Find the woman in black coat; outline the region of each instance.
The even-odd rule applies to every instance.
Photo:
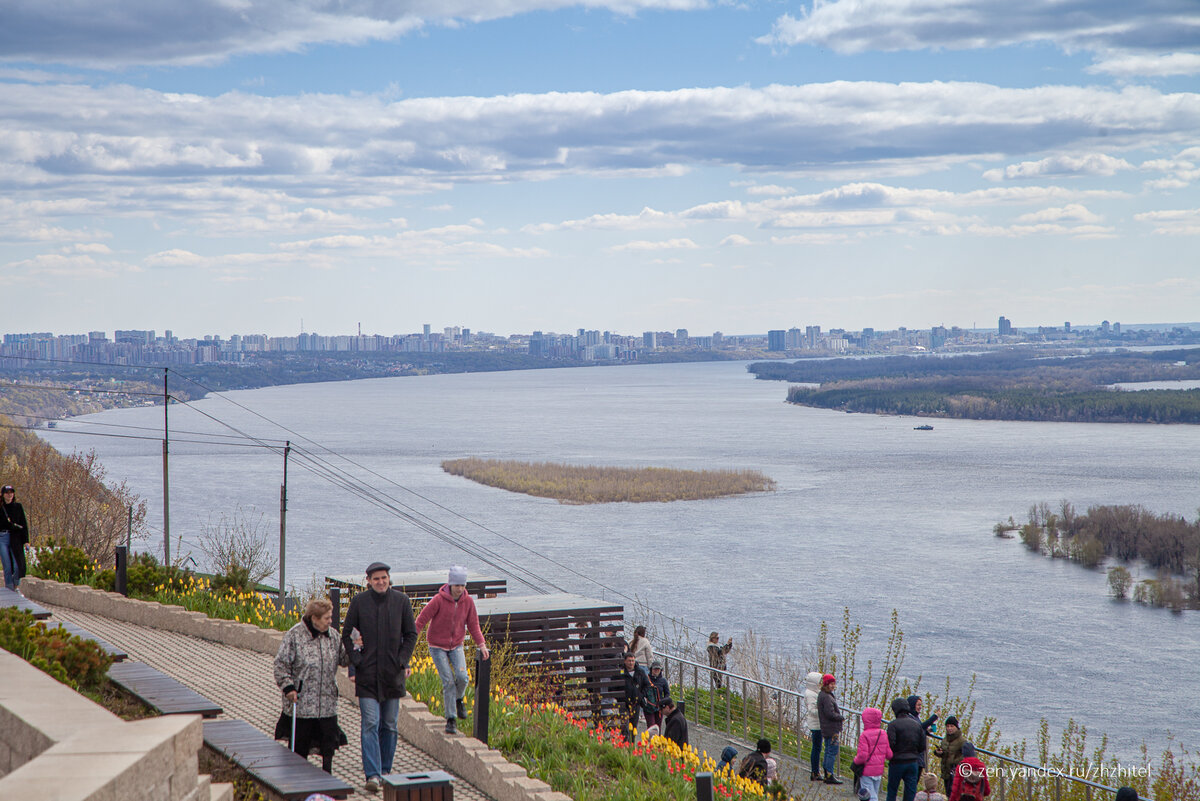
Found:
[[[15,500],[15,489],[10,485],[5,485],[0,491],[0,559],[3,563],[5,588],[16,590],[19,580],[26,574],[25,549],[29,541],[29,529],[23,506]]]

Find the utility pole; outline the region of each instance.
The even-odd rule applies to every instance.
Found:
[[[286,573],[285,563],[286,551],[286,524],[287,502],[287,476],[288,458],[290,451],[290,440],[285,442],[283,476],[280,494],[280,522],[279,545],[279,593],[280,609],[284,609],[283,604],[286,598],[286,585],[285,581]]]
[[[162,449],[163,505],[164,560],[164,565],[169,566],[171,562],[170,558],[169,503],[169,472],[168,468],[169,442],[168,412],[169,406],[168,377],[168,368],[164,368],[163,381],[164,413],[164,433]]]

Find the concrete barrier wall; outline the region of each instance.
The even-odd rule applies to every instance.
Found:
[[[21,580],[20,590],[28,599],[136,624],[186,634],[194,637],[275,656],[285,633],[249,624],[211,618],[202,612],[192,612],[178,606],[126,598],[120,594],[98,590],[90,587],[28,577]]]
[[[208,777],[198,774],[198,752],[202,744],[202,726],[200,716],[165,716],[126,723],[13,654],[0,650],[0,781],[0,799],[55,799],[61,801],[202,801],[232,798],[230,785],[212,786]]]

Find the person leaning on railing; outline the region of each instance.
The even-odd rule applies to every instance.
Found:
[[[710,634],[707,649],[709,664],[714,671],[727,671],[727,655],[732,647],[732,637],[730,637],[724,645],[720,644],[718,632],[714,631]],[[715,689],[720,689],[722,685],[722,674],[714,672],[710,674]]]

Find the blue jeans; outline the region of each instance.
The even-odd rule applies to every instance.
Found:
[[[918,762],[914,760],[909,762],[896,763],[892,762],[889,766],[888,772],[887,801],[895,801],[900,783],[903,779],[904,785],[903,801],[913,801],[916,793],[920,770]]]
[[[881,782],[881,776],[864,776],[860,777],[860,786],[866,788],[870,796],[869,801],[878,801]]]
[[[7,589],[17,590],[17,580],[16,567],[10,547],[11,535],[7,530],[0,533],[0,562],[2,562],[4,585]]]
[[[371,698],[362,697],[358,699],[361,717],[360,737],[363,768],[367,779],[391,773],[398,736],[397,724],[399,705],[399,699],[388,699],[381,701]]]
[[[811,774],[819,774],[821,763],[822,736],[820,729],[810,730],[812,741],[812,748],[810,756],[811,770]]]
[[[430,646],[429,651],[442,683],[444,708],[444,717],[448,719],[456,717],[456,701],[464,696],[468,683],[468,677],[463,646],[448,650]]]
[[[829,775],[835,775],[836,771],[836,764],[840,749],[838,739],[840,735],[825,738],[825,749],[823,765],[825,773]],[[911,801],[910,798],[905,801]]]

